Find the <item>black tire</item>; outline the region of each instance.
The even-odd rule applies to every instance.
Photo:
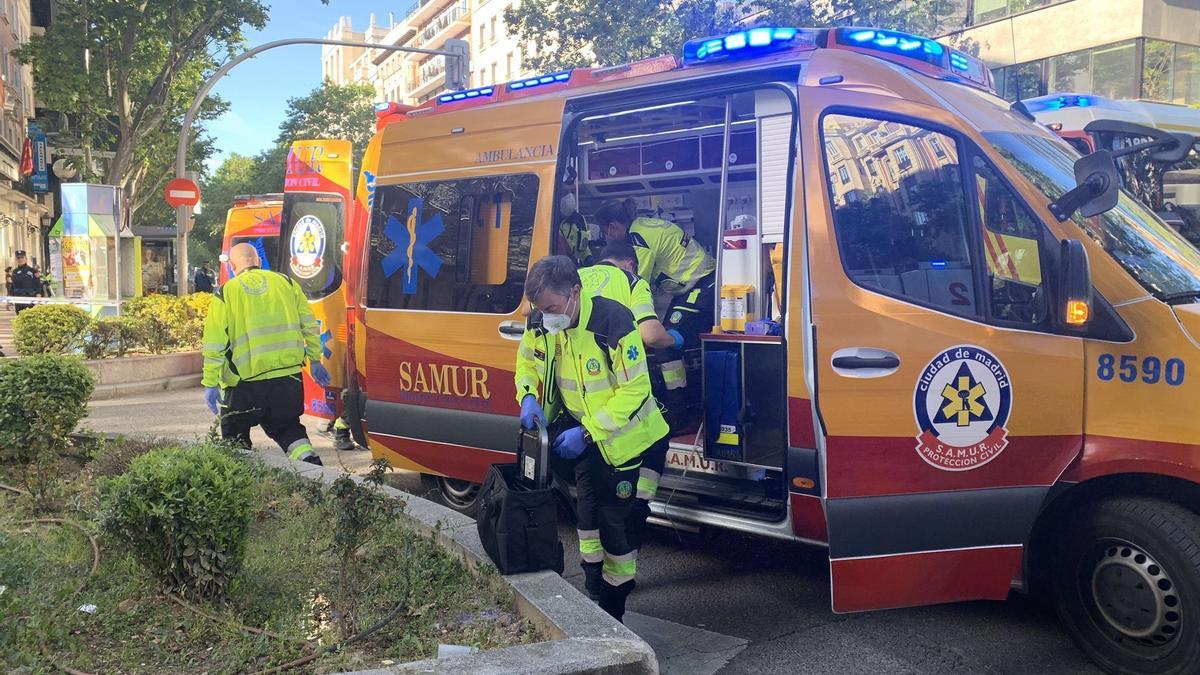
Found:
[[[1052,563],[1055,608],[1065,628],[1088,657],[1109,673],[1148,675],[1182,675],[1196,672],[1200,659],[1200,516],[1184,507],[1151,497],[1116,498],[1096,503],[1060,530],[1060,541]]]
[[[480,505],[479,495],[482,486],[477,483],[440,476],[422,474],[422,482],[437,501],[449,508],[472,518],[476,517]]]

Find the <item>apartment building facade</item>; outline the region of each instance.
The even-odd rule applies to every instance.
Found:
[[[365,32],[354,31],[352,19],[344,16],[327,36],[333,39],[360,40],[372,43],[428,49],[442,49],[449,39],[460,39],[469,43],[471,60],[470,87],[501,82],[527,75],[521,46],[510,34],[504,21],[504,11],[520,0],[417,0],[400,16],[389,16],[387,24],[380,24],[373,15]],[[366,82],[375,86],[379,100],[411,104],[419,104],[445,91],[445,58],[438,56],[352,47],[328,46],[323,49],[322,70],[324,78],[336,83]]]
[[[1200,0],[975,0],[971,2],[957,1],[942,25],[948,27],[942,39],[978,55],[993,68],[999,94],[1010,100],[1060,92],[1092,93],[1119,99],[1141,99],[1200,106]]]
[[[36,115],[31,66],[20,64],[13,54],[16,49],[27,42],[34,30],[31,0],[0,0],[0,78],[3,82],[0,97],[0,259],[6,267],[14,264],[14,251],[24,250],[41,265],[45,262],[44,249],[45,237],[53,207],[51,195],[32,192],[30,180],[23,176],[20,168],[24,146],[29,133],[29,125]]]

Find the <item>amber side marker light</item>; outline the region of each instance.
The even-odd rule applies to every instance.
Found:
[[[795,477],[792,482],[795,487],[803,489],[810,489],[815,487],[815,483],[812,479],[803,477]]]
[[[1089,306],[1086,301],[1078,300],[1069,300],[1066,306],[1066,324],[1074,326],[1081,326],[1087,323],[1089,318]]]

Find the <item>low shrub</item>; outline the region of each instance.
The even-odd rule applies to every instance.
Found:
[[[102,527],[129,549],[135,558],[167,589],[187,596],[213,598],[222,596],[242,566],[251,517],[254,512],[255,481],[244,465],[218,449],[204,446],[155,450],[133,459],[126,474],[101,483]]]
[[[15,345],[18,352],[23,355],[48,354],[64,354],[77,347],[89,323],[89,315],[77,306],[66,304],[34,306],[18,314],[13,324]]]
[[[127,316],[107,317],[92,320],[82,340],[83,356],[88,359],[97,359],[109,357],[119,357],[136,348],[140,343],[139,323]]]
[[[150,352],[158,354],[177,348],[198,348],[201,342],[204,323],[211,300],[211,293],[195,293],[183,298],[171,295],[150,295],[136,298],[125,303],[124,312],[137,326],[143,344]]]
[[[21,464],[26,487],[40,503],[56,479],[49,467],[58,452],[65,450],[71,433],[87,412],[87,402],[95,387],[95,379],[78,358],[59,355],[34,355],[0,362],[0,459],[13,460]]]
[[[187,316],[180,321],[176,337],[181,347],[192,349],[197,349],[201,347],[204,326],[213,295],[206,292],[196,292],[182,298],[187,308]]]

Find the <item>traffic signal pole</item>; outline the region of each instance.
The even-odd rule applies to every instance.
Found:
[[[362,47],[366,48],[444,56],[447,61],[447,89],[457,90],[467,88],[466,75],[469,71],[469,54],[464,40],[447,41],[448,49],[437,50],[387,45],[357,41],[335,40],[319,38],[291,38],[266,43],[253,48],[235,57],[218,69],[200,88],[184,118],[178,140],[176,162],[176,178],[186,178],[186,155],[193,123],[200,107],[216,84],[231,70],[240,63],[265,51],[279,47],[304,44]],[[180,206],[176,208],[177,283],[179,296],[186,295],[188,287],[188,273],[187,238],[191,207]],[[451,81],[453,75],[457,75],[457,81]]]

